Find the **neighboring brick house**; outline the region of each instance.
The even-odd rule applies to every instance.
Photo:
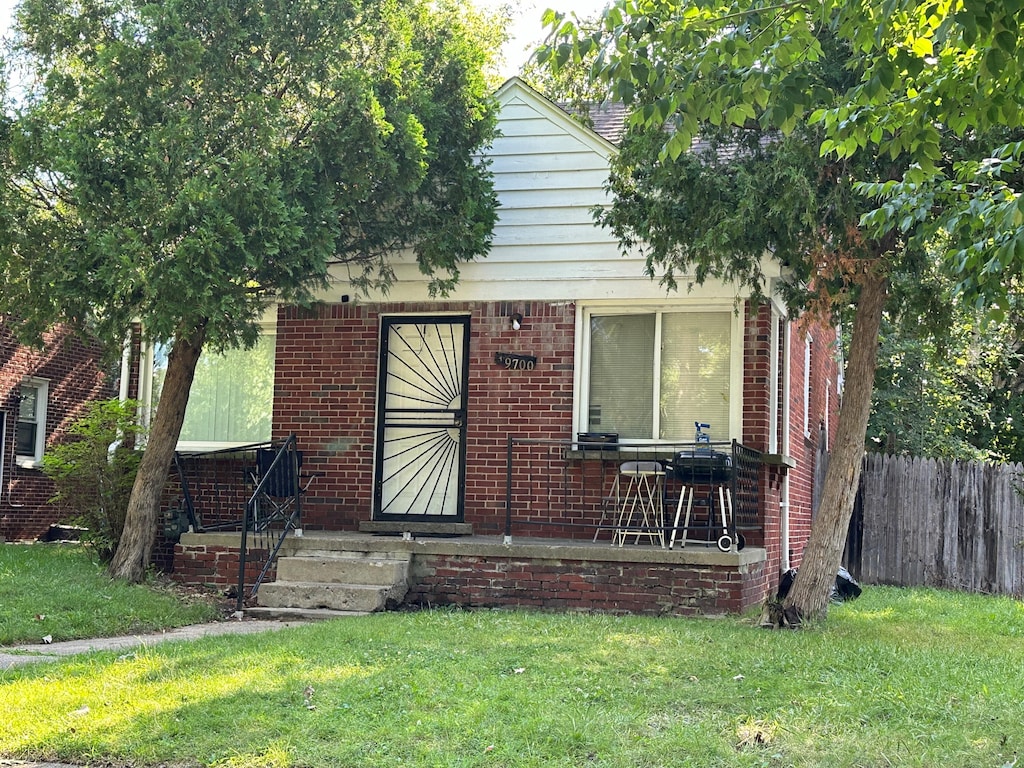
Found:
[[[36,349],[20,344],[7,324],[0,321],[0,353],[3,363],[0,373],[0,508],[0,540],[34,540],[44,535],[60,516],[59,510],[48,502],[54,492],[53,486],[39,466],[47,447],[61,440],[68,425],[79,417],[89,402],[115,396],[112,378],[101,365],[102,351],[98,343],[86,340],[59,326],[45,334],[42,348]]]
[[[624,443],[692,442],[695,421],[709,423],[713,441],[738,441],[764,455],[758,476],[758,522],[726,580],[736,581],[736,590],[715,602],[689,596],[689,609],[673,603],[667,589],[646,608],[632,597],[619,608],[676,612],[740,610],[760,601],[790,565],[797,565],[810,528],[815,463],[820,444],[833,432],[840,394],[835,328],[794,324],[778,298],[757,307],[741,287],[713,281],[669,294],[646,274],[639,254],[623,255],[615,238],[593,224],[592,209],[608,202],[604,187],[615,145],[583,126],[517,78],[498,90],[500,135],[489,153],[501,207],[490,254],[461,268],[457,290],[446,299],[429,299],[426,279],[410,259],[395,263],[396,282],[387,296],[351,301],[344,273],[312,310],[282,306],[268,323],[265,344],[273,358],[272,417],[262,427],[261,438],[297,435],[306,470],[323,473],[303,502],[304,530],[471,532],[500,539],[505,530],[508,438],[571,442],[579,433],[616,433]],[[429,573],[449,573],[450,584],[421,588],[422,601],[479,604],[536,604],[543,596],[504,598],[491,593],[522,568],[481,556],[466,568],[491,574],[459,581],[450,562],[428,566]],[[520,529],[517,536],[591,539],[595,529],[552,526]],[[614,577],[584,564],[572,578],[602,583],[626,576],[621,562]],[[571,452],[552,472],[586,474],[586,456]],[[650,593],[663,570],[636,568]],[[766,258],[764,272],[770,281],[781,279],[780,266]],[[664,573],[692,574],[676,565],[691,561],[667,558]],[[191,554],[179,546],[177,567],[188,570]],[[605,608],[609,603],[587,597],[576,606]],[[211,432],[209,446],[230,444]],[[203,548],[204,569],[214,557]]]

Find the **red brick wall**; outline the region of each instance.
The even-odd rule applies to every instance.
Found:
[[[47,446],[63,439],[67,426],[82,415],[86,402],[115,396],[114,377],[102,368],[100,345],[80,339],[66,329],[58,328],[45,335],[45,348],[37,350],[20,345],[6,325],[0,324],[0,353],[3,363],[0,373],[0,404],[7,416],[7,434],[0,455],[3,465],[3,481],[0,487],[0,538],[10,540],[37,539],[62,515],[55,506],[46,502],[54,493],[52,484],[39,469],[18,467],[15,461],[15,428],[21,382],[28,377],[47,379],[49,383],[45,430]]]
[[[742,565],[661,564],[555,559],[534,557],[500,557],[459,554],[416,554],[411,562],[406,605],[423,606],[455,605],[468,608],[524,607],[595,612],[658,615],[715,615],[737,613],[759,605],[767,588],[767,571],[764,562]],[[238,549],[219,545],[176,545],[174,578],[182,583],[215,586],[228,592],[237,585]],[[255,551],[246,570],[246,589],[254,582],[266,551]],[[273,581],[272,571],[265,580]]]
[[[552,610],[581,610],[594,612],[660,615],[714,615],[739,612],[760,604],[766,588],[764,563],[746,569],[710,566],[576,561],[509,558],[493,558],[437,555],[416,557],[413,565],[410,591],[405,600],[407,604],[430,606],[455,605],[466,607],[534,607]]]
[[[308,312],[286,307],[279,312],[274,422],[275,438],[295,432],[305,456],[305,470],[324,472],[304,501],[304,525],[311,529],[354,529],[371,515],[374,430],[380,314],[462,312],[470,314],[471,329],[467,464],[466,519],[479,534],[497,534],[503,530],[506,436],[569,440],[572,436],[573,355],[575,309],[573,303],[508,302],[452,304],[327,305]],[[798,467],[789,471],[791,499],[791,547],[798,557],[808,531],[818,423],[824,423],[826,381],[832,381],[829,408],[836,410],[834,330],[823,326],[810,326],[816,342],[812,361],[811,438],[803,440],[803,332],[790,331],[791,453]],[[744,340],[743,443],[758,450],[768,450],[770,422],[771,309],[766,306],[747,309]],[[764,467],[761,476],[761,502],[765,525],[764,537],[754,534],[748,543],[768,549],[767,573],[774,584],[782,562],[780,509],[783,469]],[[494,364],[494,354],[499,351],[538,356],[534,371],[509,371]],[[508,318],[514,311],[524,314],[521,330],[513,331]],[[836,420],[834,414],[828,421],[833,432]],[[566,536],[572,531],[547,531]]]
[[[198,545],[184,546],[180,544],[173,545],[173,577],[177,582],[185,584],[212,587],[226,593],[232,593],[237,589],[239,560],[239,546],[231,547],[216,545]],[[254,584],[270,552],[266,549],[254,549],[248,549],[245,576],[247,590]],[[276,563],[268,571],[264,578],[264,583],[272,582],[276,577]]]
[[[792,565],[797,568],[808,538],[813,517],[813,494],[814,476],[819,446],[827,439],[827,448],[834,437],[838,418],[839,397],[836,390],[839,368],[836,329],[821,323],[795,323],[791,326],[790,341],[791,381],[790,414],[790,453],[797,462],[796,468],[789,471],[789,493],[790,545],[793,555]],[[808,336],[812,339],[809,371],[806,366],[805,346]],[[806,415],[804,401],[805,381],[809,381],[810,387]]]
[[[478,533],[500,533],[504,520],[504,493],[507,434],[512,433],[521,437],[571,439],[574,320],[575,310],[571,303],[559,304],[494,302],[435,305],[403,304],[364,306],[346,304],[326,306],[310,312],[287,307],[278,314],[275,390],[274,435],[281,438],[294,431],[304,455],[304,471],[324,471],[304,500],[304,528],[352,529],[371,517],[374,432],[378,363],[379,317],[385,313],[467,312],[470,316],[469,392],[467,418],[466,519]],[[537,356],[537,364],[533,371],[509,371],[493,362],[497,351]],[[524,315],[521,329],[513,332],[509,318],[514,310]]]
[[[770,447],[771,366],[772,314],[770,306],[766,304],[758,307],[747,306],[744,337],[744,390],[743,411],[744,429],[742,441],[745,445],[765,453]],[[772,588],[776,588],[781,564],[780,525],[781,476],[776,468],[763,466],[759,474],[760,503],[764,529],[762,536],[748,539],[748,544],[764,547],[767,553],[766,578]]]
[[[812,520],[812,495],[818,448],[824,438],[826,425],[830,440],[834,437],[839,403],[836,386],[839,369],[835,328],[821,323],[798,321],[790,324],[782,343],[789,345],[790,378],[789,429],[790,436],[789,457],[796,461],[796,468],[764,467],[761,473],[761,501],[765,524],[764,540],[752,542],[766,548],[769,579],[774,589],[782,565],[780,508],[784,473],[789,477],[789,545],[793,566],[797,566],[808,537]],[[768,305],[748,309],[745,326],[744,367],[744,444],[765,451],[771,445],[769,416],[772,312]],[[807,419],[810,435],[805,437],[804,383],[808,376],[811,383]],[[808,333],[813,339],[810,370],[805,370],[805,340]],[[783,380],[779,381],[780,397],[785,392],[784,347],[780,350],[779,363]]]

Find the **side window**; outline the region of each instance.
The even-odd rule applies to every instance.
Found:
[[[212,448],[266,441],[271,437],[276,336],[272,329],[260,337],[254,348],[233,350],[217,355],[205,351],[200,358],[192,386],[180,439],[182,443]]]
[[[40,379],[25,379],[20,386],[15,438],[16,444],[16,460],[20,466],[35,466],[41,461],[45,444],[45,433],[48,387],[48,381]]]

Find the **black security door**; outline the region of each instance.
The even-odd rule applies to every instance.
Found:
[[[374,497],[374,520],[417,520],[425,522],[462,522],[464,509],[467,366],[469,347],[469,317],[420,317],[400,316],[382,318],[378,396],[378,415]]]

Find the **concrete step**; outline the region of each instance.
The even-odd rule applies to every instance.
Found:
[[[300,582],[334,584],[354,584],[380,586],[390,586],[407,580],[409,563],[408,557],[404,559],[355,557],[325,557],[294,556],[280,558],[277,567],[277,582]]]
[[[369,612],[382,611],[401,602],[407,590],[405,582],[388,586],[314,582],[285,582],[278,581],[261,585],[257,595],[258,606],[272,608],[326,609],[332,610]]]
[[[324,609],[284,608],[254,607],[245,609],[244,613],[248,618],[287,621],[318,621],[352,617],[359,617],[369,615],[364,611],[349,611]]]

